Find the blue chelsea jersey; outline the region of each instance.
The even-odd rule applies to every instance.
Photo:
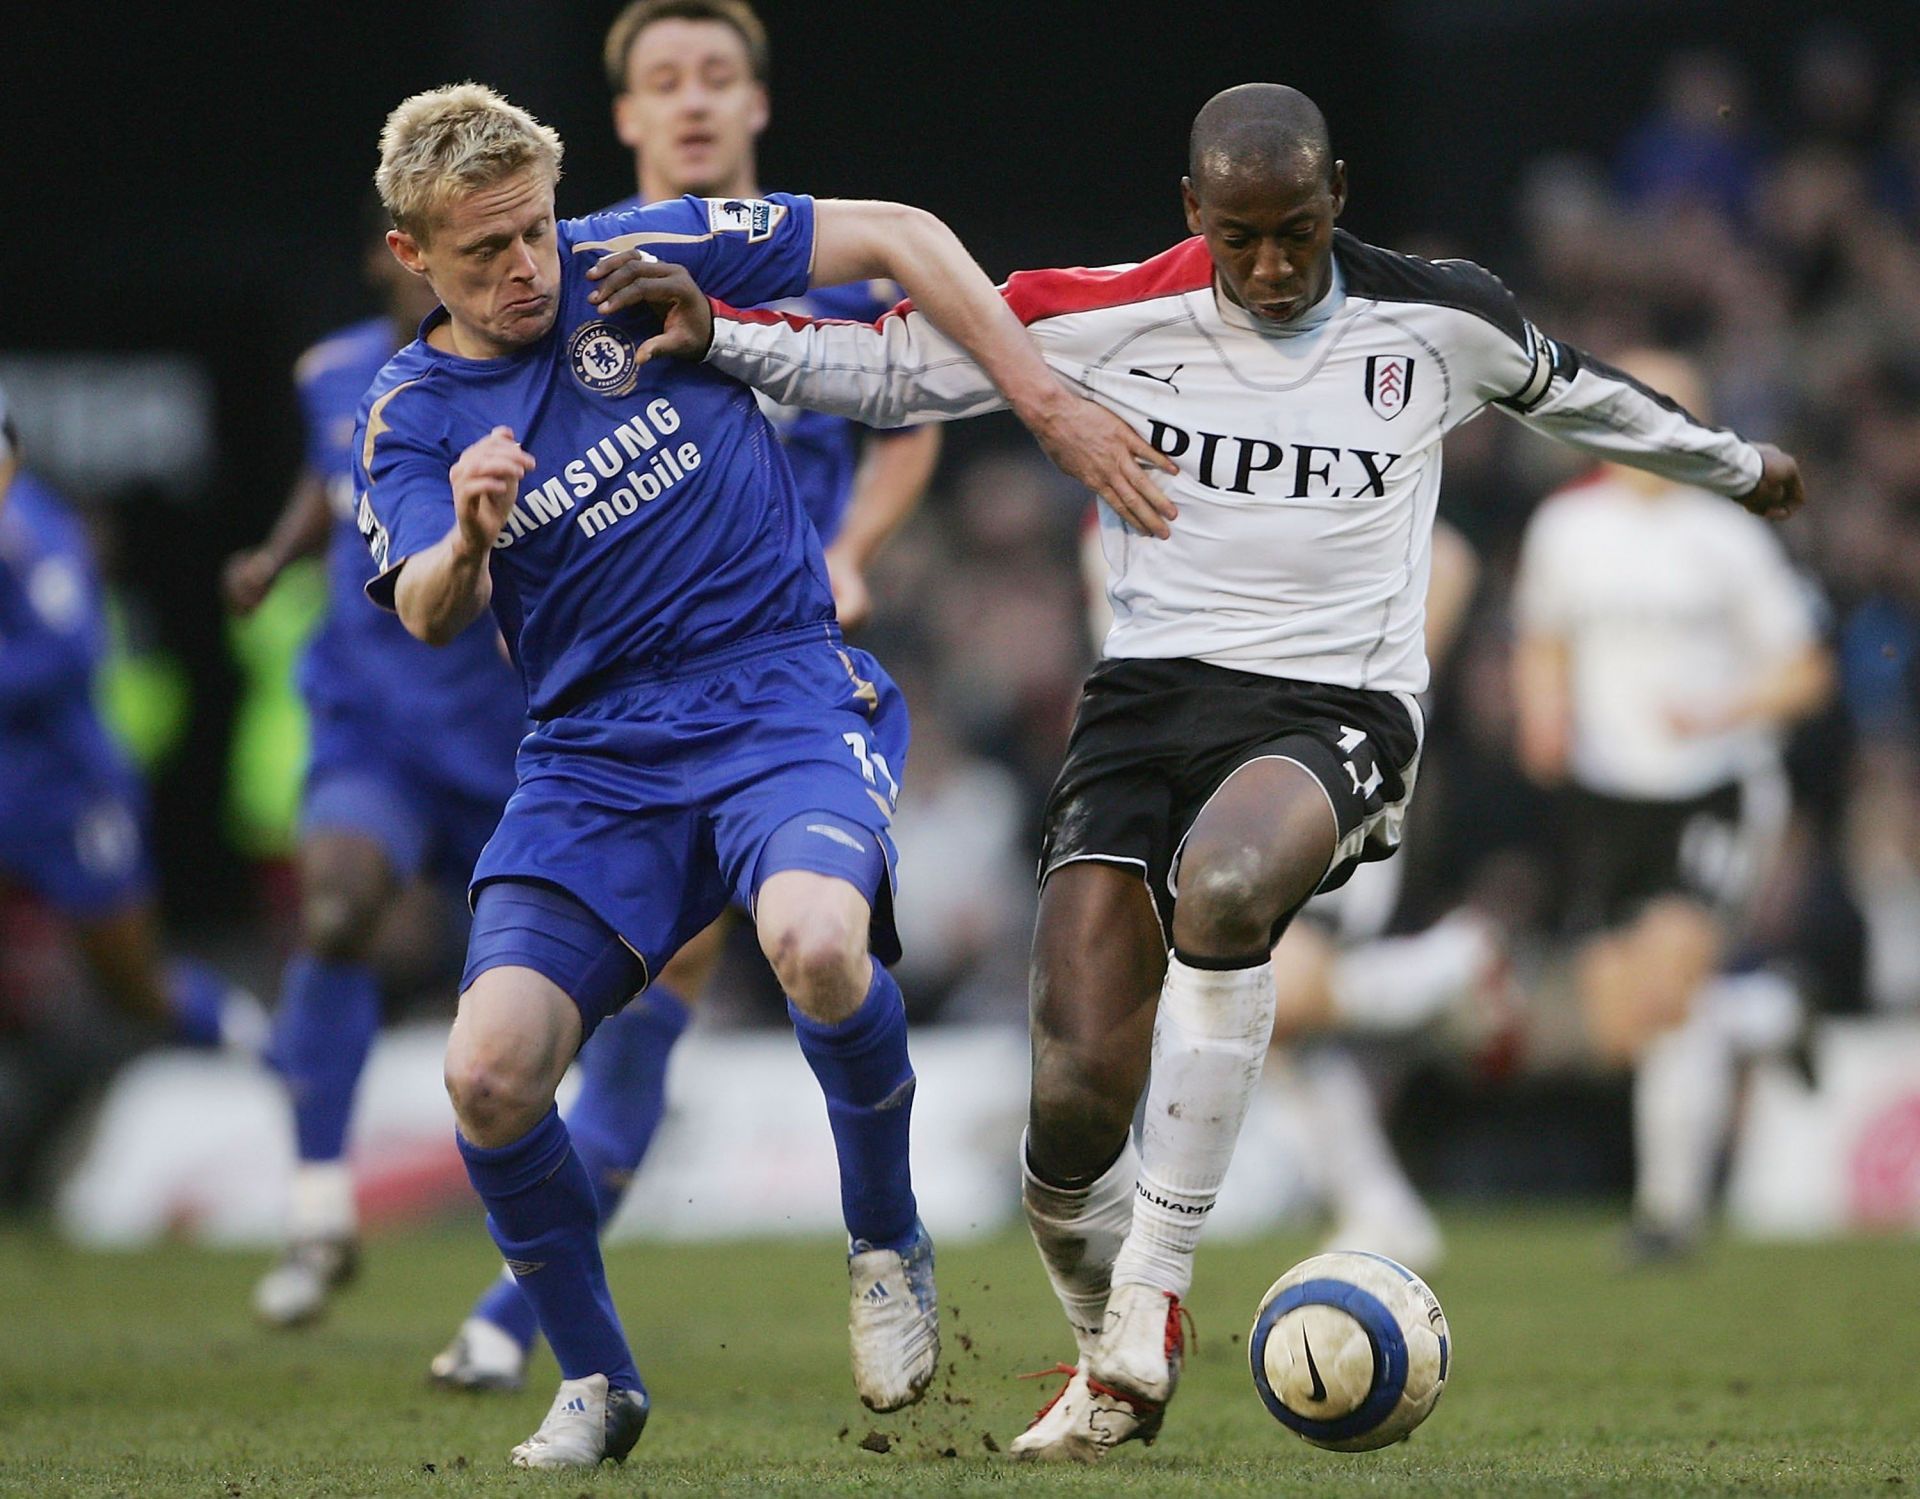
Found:
[[[706,366],[665,358],[637,365],[634,352],[660,325],[644,308],[607,317],[589,303],[587,271],[604,253],[631,246],[687,267],[704,292],[746,306],[798,295],[806,289],[813,247],[813,202],[805,196],[775,195],[763,200],[686,198],[559,223],[559,310],[553,327],[537,344],[504,357],[477,361],[435,349],[424,338],[444,309],[380,373],[362,402],[355,442],[358,519],[377,566],[368,595],[390,608],[399,564],[442,539],[455,523],[448,469],[467,446],[503,424],[535,460],[491,557],[494,612],[524,677],[531,713],[547,718],[606,683],[675,668],[692,656],[834,617],[824,562],[779,444],[749,388]]]
[[[442,650],[415,640],[391,614],[370,606],[362,590],[376,571],[355,523],[353,443],[356,412],[364,393],[395,350],[392,323],[378,316],[345,327],[310,347],[295,367],[295,384],[303,416],[306,466],[325,481],[335,517],[327,557],[328,597],[325,613],[302,658],[298,685],[314,710],[376,714],[443,775],[490,796],[511,788],[511,750],[525,729],[525,694],[499,647],[498,633],[490,620],[480,620]]]
[[[106,652],[108,635],[104,595],[91,546],[82,524],[53,490],[25,470],[17,470],[0,509],[0,806],[34,804],[42,808],[76,788],[133,786],[137,773],[101,719],[94,702],[95,677]]]
[[[762,395],[758,402],[781,441],[802,504],[824,544],[834,542],[847,512],[864,439],[871,430],[849,419],[801,407],[780,404]],[[901,300],[904,293],[891,281],[862,281],[816,288],[765,305],[809,318],[875,322]],[[643,200],[635,196],[612,206],[609,212],[643,207]]]

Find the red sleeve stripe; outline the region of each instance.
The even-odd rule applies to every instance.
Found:
[[[855,319],[809,317],[804,315],[765,308],[736,308],[717,298],[708,298],[714,316],[748,324],[769,325],[783,324],[794,329],[802,329],[817,324],[877,327],[880,320],[912,310],[910,302],[903,302],[883,315],[881,319],[873,323],[865,323]]]
[[[1002,293],[1024,324],[1059,315],[1097,310],[1199,290],[1211,284],[1212,264],[1203,239],[1196,236],[1140,264],[1124,270],[1073,268],[1019,272],[1010,277]]]
[[[1068,268],[1015,272],[1007,281],[1001,293],[1024,325],[1058,315],[1103,309],[1201,289],[1211,284],[1212,266],[1203,238],[1196,236],[1151,259],[1126,269]],[[763,308],[737,309],[714,297],[710,300],[715,316],[753,324],[783,324],[800,330],[814,323],[856,323],[849,319],[815,318]],[[915,310],[912,300],[903,300],[869,326],[878,327],[887,317],[904,316]]]

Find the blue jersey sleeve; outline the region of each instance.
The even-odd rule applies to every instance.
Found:
[[[394,351],[392,327],[385,317],[374,317],[343,327],[309,347],[295,364],[293,381],[301,412],[304,435],[304,462],[310,470],[330,477],[348,471],[349,447],[357,410],[371,380]]]
[[[437,543],[453,527],[455,515],[445,446],[408,419],[416,414],[403,401],[410,384],[402,384],[373,399],[353,434],[357,524],[372,553],[376,574],[366,585],[367,596],[382,607],[392,609],[397,569],[407,558]]]
[[[814,199],[805,195],[774,193],[763,199],[683,197],[638,208],[608,211],[577,222],[572,240],[572,252],[591,261],[618,249],[639,248],[661,259],[685,266],[704,293],[735,305],[750,306],[796,296],[808,289],[814,249]]]

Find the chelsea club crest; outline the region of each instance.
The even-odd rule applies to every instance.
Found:
[[[580,326],[569,341],[569,359],[575,377],[589,390],[605,396],[620,396],[632,391],[637,380],[636,344],[625,331],[604,320],[594,320]]]

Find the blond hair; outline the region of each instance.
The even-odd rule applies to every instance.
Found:
[[[374,178],[378,193],[396,228],[423,242],[450,197],[492,184],[528,168],[545,174],[551,184],[559,180],[564,147],[557,132],[485,85],[468,82],[416,93],[390,111],[380,137],[380,164]]]

